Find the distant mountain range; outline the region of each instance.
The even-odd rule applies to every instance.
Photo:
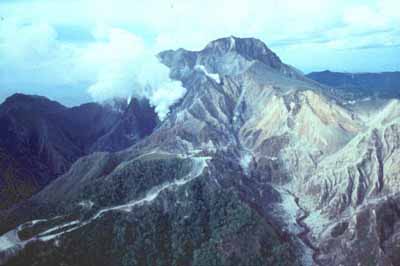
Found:
[[[128,147],[152,132],[158,122],[157,116],[147,100],[133,100],[129,105],[124,101],[116,101],[107,105],[92,103],[85,104],[77,107],[67,108],[58,103],[44,97],[16,94],[7,99],[0,106],[0,208],[4,208],[29,197],[60,175],[66,172],[77,159],[83,156],[96,151],[117,151]]]
[[[313,72],[307,75],[307,77],[320,83],[326,85],[344,95],[348,98],[359,99],[368,97],[383,98],[400,98],[400,72],[365,73],[345,73],[326,71],[321,72]]]
[[[56,169],[67,169],[66,158],[71,154],[89,154],[76,160],[66,172],[28,199],[0,212],[0,262],[7,266],[32,265],[98,266],[123,265],[205,266],[312,265],[375,265],[379,266],[400,265],[400,102],[390,84],[379,85],[361,75],[351,87],[335,78],[347,74],[315,73],[307,76],[285,63],[260,40],[252,38],[230,37],[214,40],[199,52],[182,49],[164,51],[157,56],[169,68],[171,78],[181,81],[187,92],[171,109],[167,117],[159,125],[147,105],[132,104],[140,109],[133,115],[127,115],[134,107],[122,112],[108,110],[106,106],[96,106],[100,118],[97,124],[92,112],[71,110],[41,98],[33,98],[41,104],[20,114],[26,103],[3,104],[8,118],[1,132],[13,146],[6,147],[5,158],[17,158],[8,166],[11,170],[29,163],[26,172],[44,166]],[[30,157],[40,165],[29,162]],[[110,152],[91,152],[100,149]],[[34,154],[27,159],[23,154]]]

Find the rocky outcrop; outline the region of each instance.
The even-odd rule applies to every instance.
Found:
[[[309,191],[320,196],[320,204],[329,206],[333,215],[338,214],[348,207],[354,208],[371,198],[382,196],[395,193],[399,191],[399,146],[400,130],[399,118],[400,106],[398,100],[393,100],[379,113],[368,124],[369,128],[355,137],[342,149],[338,152],[324,159],[318,166],[314,174],[308,182]]]
[[[76,259],[89,264],[90,251],[81,254],[80,250],[92,250],[98,254],[109,254],[95,262],[99,265],[124,264],[134,261],[138,264],[185,265],[298,265],[302,257],[298,239],[291,237],[290,233],[281,231],[282,221],[271,209],[271,204],[281,200],[278,193],[261,176],[253,178],[245,174],[246,162],[240,165],[246,148],[242,145],[239,134],[245,113],[242,100],[244,96],[243,88],[251,83],[257,84],[260,76],[255,65],[243,72],[225,76],[220,72],[218,80],[210,69],[198,67],[190,61],[192,56],[178,50],[177,54],[161,55],[172,57],[171,75],[179,75],[188,93],[172,110],[170,114],[154,133],[127,150],[116,153],[95,153],[76,162],[69,172],[48,186],[25,204],[6,212],[0,226],[2,233],[10,232],[20,225],[34,219],[51,221],[59,216],[64,217],[61,223],[44,225],[41,229],[31,229],[39,236],[48,230],[59,235],[46,241],[31,241],[15,258],[7,258],[8,264],[13,265],[22,260],[33,262],[44,261],[60,261],[68,265]],[[206,166],[198,178],[182,182],[182,174],[193,166],[183,163],[188,159],[197,160],[205,156],[210,157]],[[303,81],[282,74],[279,69],[274,69],[267,65],[265,59],[256,61],[262,68],[262,73],[284,77],[287,83]],[[68,252],[71,261],[58,257]],[[96,233],[102,223],[105,227],[101,235]],[[269,81],[265,80],[260,86],[267,88]],[[77,245],[77,235],[85,237],[78,240],[82,244]],[[54,241],[60,240],[58,249]],[[100,247],[89,243],[102,243]],[[208,58],[205,51],[200,56]],[[138,201],[144,204],[130,204]],[[169,187],[168,181],[175,185]],[[110,252],[103,252],[103,247]]]
[[[322,255],[318,256],[321,263],[329,265],[377,265],[381,266],[388,265],[399,265],[399,242],[400,232],[399,228],[400,224],[399,200],[398,195],[394,197],[386,197],[364,204],[351,214],[340,219],[326,228],[325,232],[320,237],[319,245]]]
[[[9,265],[19,265],[23,260],[41,265],[60,263],[72,266],[77,259],[84,265],[248,265],[399,265],[396,242],[400,231],[398,226],[399,120],[400,108],[397,100],[384,105],[364,106],[363,113],[345,104],[323,86],[311,81],[283,62],[258,39],[229,37],[213,41],[201,51],[176,50],[159,53],[160,60],[170,68],[172,78],[180,80],[188,93],[172,107],[170,113],[154,132],[128,149],[115,153],[96,153],[78,160],[69,171],[24,204],[2,213],[4,218],[0,223],[0,241],[15,231],[19,236],[16,245],[28,240],[26,247],[17,251],[19,255],[6,257]],[[128,119],[115,127],[115,132],[126,132],[123,127],[132,121]],[[45,222],[32,224],[36,220]]]
[[[225,103],[221,104],[222,100],[212,100],[218,108],[212,109],[205,105],[195,110],[209,112],[214,109],[213,117],[224,126],[231,116],[231,127],[225,126],[234,136],[230,143],[228,135],[220,148],[232,143],[237,149],[237,156],[242,165],[247,161],[248,172],[264,181],[286,185],[300,197],[300,204],[304,205],[310,215],[305,221],[311,229],[310,236],[317,242],[325,237],[326,227],[331,224],[335,225],[334,235],[338,235],[345,230],[348,222],[338,222],[341,218],[352,213],[361,206],[381,197],[398,193],[398,159],[397,150],[398,142],[397,121],[399,109],[398,103],[394,101],[387,105],[384,101],[365,102],[361,108],[346,105],[346,98],[340,94],[293,75],[286,75],[265,61],[255,59],[254,53],[248,56],[252,61],[243,63],[240,52],[235,51],[232,40],[228,38],[210,44],[203,51],[192,53],[179,50],[175,53],[167,52],[171,62],[172,75],[191,85],[190,70],[199,61],[204,63],[208,73],[220,74],[219,82],[208,75],[204,76],[213,86],[208,85],[204,90],[197,87],[197,91],[205,91],[208,98],[214,97],[212,90],[218,90]],[[376,260],[387,261],[387,256],[376,253]],[[360,247],[354,246],[353,252],[362,254]],[[228,70],[218,65],[233,67]],[[234,60],[236,64],[228,64],[229,60]],[[221,110],[221,105],[231,109]],[[217,144],[222,138],[212,141]],[[213,54],[209,59],[208,53]]]

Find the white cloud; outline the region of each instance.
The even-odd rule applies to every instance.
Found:
[[[99,66],[97,81],[89,87],[89,92],[93,98],[99,101],[103,101],[113,97],[145,97],[149,99],[151,104],[155,106],[160,119],[164,119],[169,110],[169,107],[182,97],[186,91],[178,81],[172,81],[169,77],[169,69],[158,61],[153,51],[145,46],[143,40],[139,37],[126,31],[119,29],[110,29],[109,33],[104,42],[98,43],[88,46],[84,53],[82,58],[84,68]]]
[[[287,0],[152,0],[141,1],[121,0],[84,0],[78,1],[54,0],[41,0],[37,1],[3,4],[4,13],[17,16],[25,20],[35,20],[44,16],[51,25],[64,25],[73,24],[86,25],[90,28],[99,23],[120,28],[143,28],[162,40],[160,48],[171,48],[184,47],[188,49],[200,49],[209,41],[218,37],[231,35],[246,36],[253,36],[263,39],[268,43],[284,39],[305,37],[315,34],[323,35],[335,28],[351,28],[368,17],[368,14],[378,14],[379,18],[386,18],[384,24],[394,26],[392,22],[398,20],[399,14],[394,11],[400,8],[397,0],[305,0],[301,1]],[[371,22],[363,25],[366,30]],[[174,47],[165,47],[172,43]]]
[[[169,69],[158,61],[154,49],[146,46],[142,38],[125,30],[103,26],[95,28],[93,34],[97,41],[84,44],[76,44],[64,43],[58,40],[56,31],[50,24],[41,22],[33,24],[20,23],[14,21],[1,28],[0,53],[1,60],[0,67],[0,74],[1,90],[18,92],[37,93],[34,85],[54,88],[63,87],[63,95],[69,95],[68,86],[81,83],[89,84],[87,91],[93,99],[100,102],[115,97],[147,97],[155,107],[161,119],[165,117],[171,104],[175,103],[185,92],[180,83],[169,79]],[[24,85],[32,86],[32,90],[19,88]]]
[[[365,28],[372,29],[383,27],[387,25],[387,19],[384,15],[379,13],[372,8],[366,5],[358,5],[350,8],[345,11],[343,18],[344,22],[349,25],[353,27]]]
[[[211,40],[225,36],[234,35],[241,37],[257,37],[269,44],[286,61],[305,71],[330,68],[349,70],[384,70],[400,68],[392,57],[399,56],[399,50],[378,53],[390,63],[374,64],[373,53],[353,53],[355,49],[374,47],[395,47],[400,45],[400,2],[396,0],[236,0],[151,0],[142,1],[122,0],[37,0],[33,1],[0,1],[0,16],[4,18],[0,23],[0,90],[19,91],[28,86],[42,87],[50,90],[60,86],[64,88],[78,84],[88,84],[90,94],[97,100],[129,94],[132,88],[139,95],[152,96],[145,84],[152,83],[154,87],[163,87],[171,89],[167,75],[168,70],[154,59],[153,55],[161,50],[182,48],[199,50]],[[59,27],[85,29],[93,34],[93,39],[81,43],[62,40]],[[153,88],[154,99],[168,98],[160,92]],[[357,64],[358,60],[372,61],[370,64]],[[176,89],[177,94],[182,94],[181,89]],[[311,56],[319,60],[308,60]],[[160,100],[153,100],[162,106]]]

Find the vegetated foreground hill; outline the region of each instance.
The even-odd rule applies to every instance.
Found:
[[[66,172],[78,158],[94,151],[116,151],[128,147],[152,132],[157,123],[157,116],[146,100],[139,101],[135,99],[128,105],[120,101],[113,106],[93,103],[85,104],[78,107],[67,108],[44,97],[17,94],[8,98],[0,107],[0,208],[5,208],[11,205],[29,197],[34,193],[42,188],[58,176]]]
[[[8,265],[317,265],[400,265],[398,242],[400,223],[399,174],[400,120],[400,104],[398,100],[382,99],[371,104],[357,102],[351,105],[343,94],[312,81],[290,66],[285,64],[258,39],[229,37],[213,41],[201,51],[173,50],[159,53],[160,61],[170,68],[172,78],[182,81],[187,93],[153,133],[126,150],[112,153],[96,153],[80,159],[67,172],[29,200],[3,213],[0,222],[0,260]]]

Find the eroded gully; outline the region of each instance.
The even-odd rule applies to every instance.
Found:
[[[313,251],[312,260],[313,258],[313,264],[317,266],[321,266],[321,265],[318,260],[318,256],[320,255],[320,249],[313,244],[310,240],[309,237],[310,229],[306,223],[303,221],[309,216],[309,212],[300,206],[299,199],[296,195],[295,196],[292,192],[288,191],[294,198],[296,204],[301,211],[301,214],[296,217],[296,222],[303,230],[299,233],[297,235],[305,245]]]

